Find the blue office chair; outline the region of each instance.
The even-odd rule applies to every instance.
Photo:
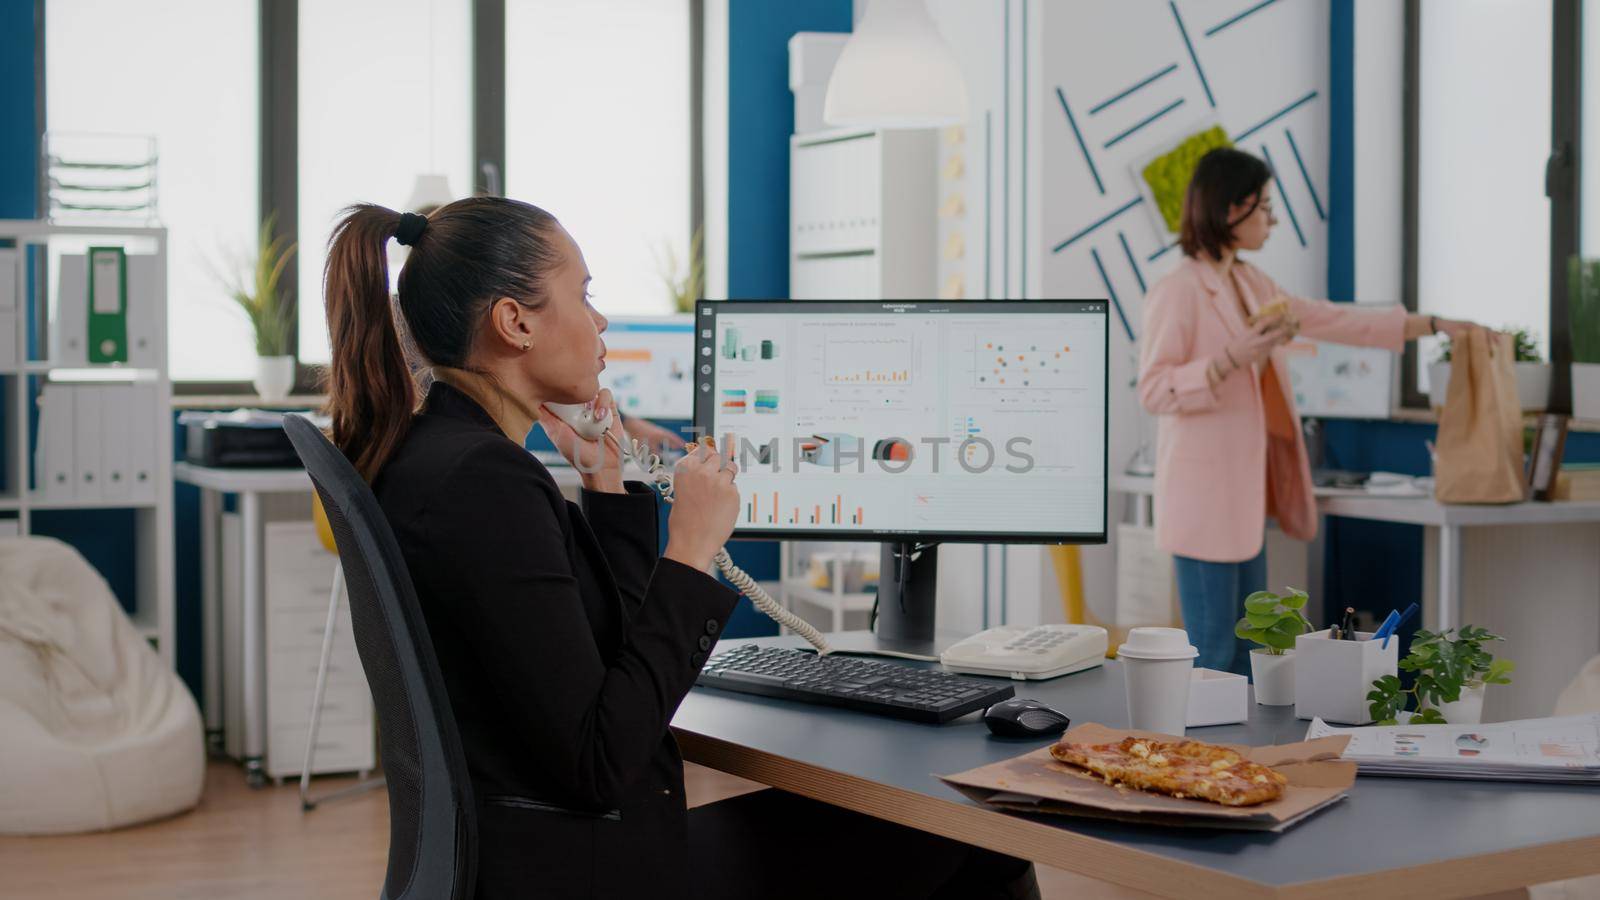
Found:
[[[390,808],[390,838],[387,872],[380,900],[467,900],[474,892],[477,849],[476,809],[461,741],[430,638],[400,548],[370,488],[340,451],[305,417],[290,414],[283,424],[319,495],[333,531],[345,579],[354,636],[376,709]]]

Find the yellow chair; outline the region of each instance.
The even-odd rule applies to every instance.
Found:
[[[1107,658],[1115,658],[1117,649],[1127,636],[1127,630],[1116,625],[1098,621],[1089,610],[1084,595],[1080,546],[1062,545],[1049,548],[1061,596],[1066,623],[1093,625],[1104,628],[1108,634]]]

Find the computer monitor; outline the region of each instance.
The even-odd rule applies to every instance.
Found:
[[[736,538],[885,541],[879,592],[880,626],[888,597],[913,578],[931,592],[932,553],[922,548],[942,542],[1104,543],[1107,529],[1108,307],[1106,301],[873,301],[701,301],[695,313],[694,423],[699,432],[739,443],[741,503]],[[917,634],[932,627],[931,593],[925,623],[913,623]],[[908,570],[913,553],[927,575]]]
[[[603,339],[607,347],[606,368],[600,375],[600,386],[612,391],[618,409],[623,415],[653,419],[688,420],[693,415],[692,358],[694,350],[693,316],[685,313],[667,316],[611,317]]]

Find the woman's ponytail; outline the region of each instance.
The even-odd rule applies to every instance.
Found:
[[[452,202],[425,217],[368,204],[348,206],[332,235],[325,273],[325,302],[332,353],[327,382],[333,441],[370,483],[404,440],[417,407],[418,390],[405,348],[411,348],[417,364],[472,369],[474,340],[491,302],[507,297],[532,310],[545,304],[544,280],[564,260],[554,235],[560,228],[550,213],[524,202],[498,197],[473,197]],[[391,237],[412,247],[397,282],[399,304],[390,302],[386,244]]]
[[[325,302],[332,358],[328,373],[328,411],[332,419],[332,440],[366,480],[371,481],[403,440],[416,406],[415,384],[400,341],[390,297],[386,244],[401,225],[401,214],[374,204],[351,205],[332,233],[325,274]]]

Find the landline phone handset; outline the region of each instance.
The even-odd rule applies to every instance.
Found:
[[[661,457],[642,440],[631,440],[626,447],[611,431],[612,420],[610,410],[603,407],[597,410],[592,402],[581,404],[544,404],[583,438],[592,441],[609,439],[616,448],[622,461],[632,460],[643,468],[667,504],[674,503],[672,475],[666,471]],[[804,638],[822,655],[832,652],[832,648],[814,627],[780,605],[749,575],[734,565],[724,547],[718,551],[713,560],[725,577],[765,615]]]

